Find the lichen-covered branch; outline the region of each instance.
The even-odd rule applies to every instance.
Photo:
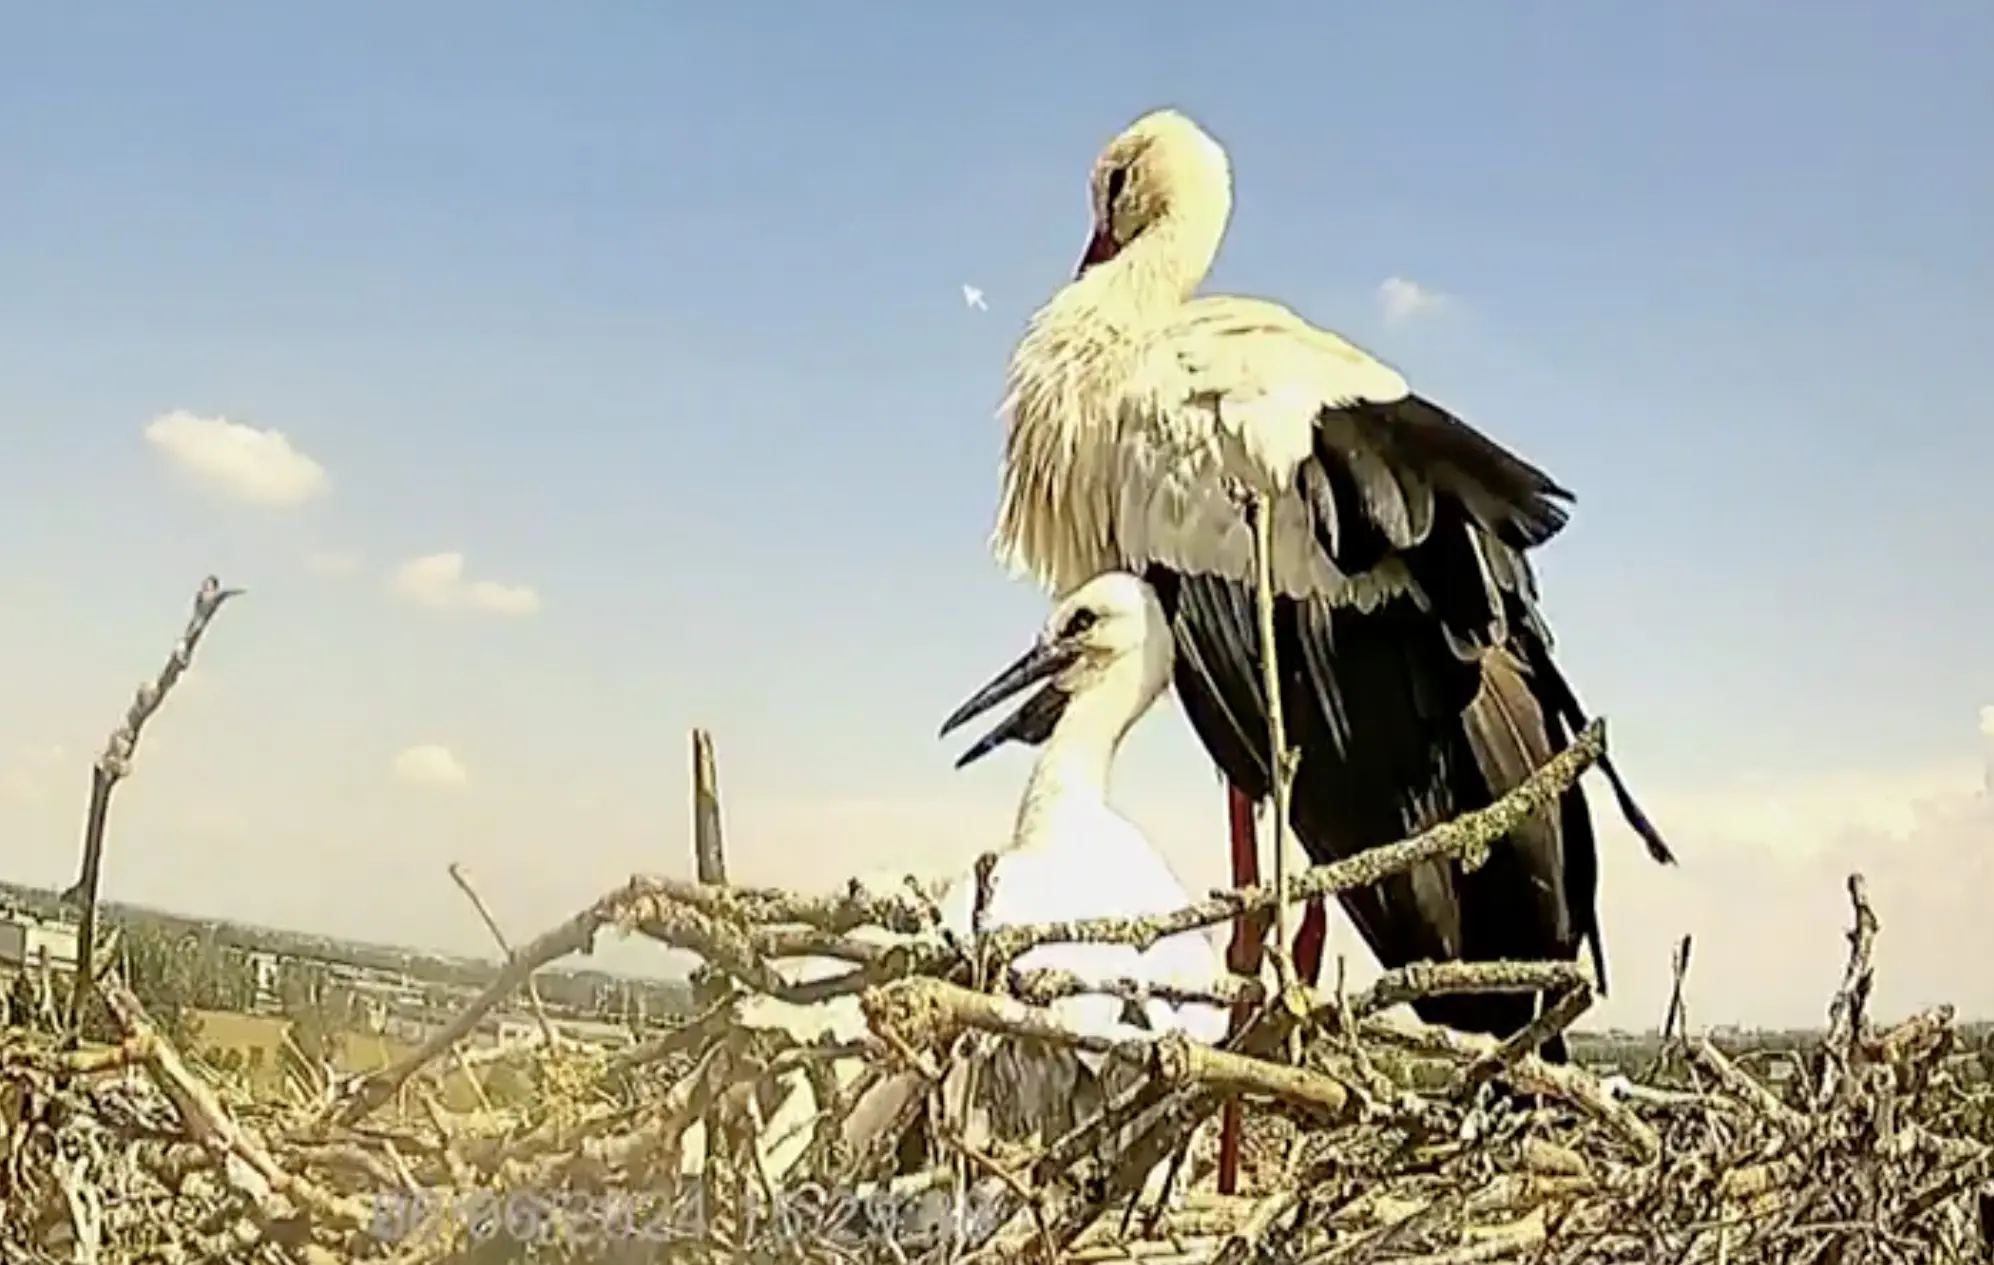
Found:
[[[1432,860],[1454,858],[1470,869],[1479,866],[1490,845],[1533,814],[1552,805],[1605,750],[1605,722],[1597,718],[1571,743],[1495,804],[1432,828],[1411,839],[1365,851],[1348,860],[1317,866],[1288,881],[1285,900],[1291,902],[1363,887]],[[1172,913],[1140,918],[1104,918],[996,929],[983,938],[982,952],[993,962],[1008,962],[1039,945],[1053,943],[1125,943],[1144,948],[1167,936],[1212,926],[1277,904],[1277,891],[1270,883],[1226,891]]]

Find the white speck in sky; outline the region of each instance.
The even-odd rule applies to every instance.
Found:
[[[987,310],[982,289],[965,283],[961,288],[965,304],[969,307],[983,310]]]

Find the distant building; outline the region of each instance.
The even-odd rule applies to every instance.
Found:
[[[260,1012],[275,1012],[281,1008],[280,969],[281,963],[277,954],[263,950],[250,950],[245,957],[254,982],[253,1009]]]
[[[539,1032],[538,1024],[534,1019],[517,1017],[500,1017],[495,1037],[498,1044],[507,1045],[525,1042],[534,1038]]]
[[[52,919],[44,919],[21,910],[10,910],[0,915],[0,969],[15,971],[30,968],[40,969],[44,963],[50,970],[65,973],[74,972],[78,950],[78,930],[75,924]]]

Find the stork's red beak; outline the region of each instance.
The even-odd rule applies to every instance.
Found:
[[[1113,259],[1118,251],[1118,246],[1105,226],[1097,226],[1089,241],[1081,261],[1076,270],[1076,278],[1084,274],[1089,268]]]

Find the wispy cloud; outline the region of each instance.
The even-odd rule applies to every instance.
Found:
[[[436,610],[462,609],[505,616],[527,616],[539,611],[541,603],[538,593],[529,586],[469,578],[465,571],[465,556],[459,552],[442,552],[412,559],[399,566],[393,579],[393,591],[411,602]]]
[[[1851,836],[1902,843],[1986,810],[1989,772],[1985,759],[1960,758],[1894,769],[1842,769],[1785,777],[1751,776],[1686,794],[1658,795],[1651,807],[1669,833],[1698,840],[1700,844],[1797,856],[1821,855]]]
[[[1786,776],[1751,774],[1675,796],[1657,796],[1657,811],[1675,831],[1708,843],[1793,856],[1816,856],[1853,837],[1897,844],[1951,829],[1959,822],[1990,811],[1990,760],[1994,760],[1994,703],[1978,708],[1980,742],[1947,759],[1887,768],[1830,768]]]
[[[1656,796],[1646,805],[1679,848],[1684,864],[1665,871],[1649,864],[1608,803],[1594,805],[1601,832],[1601,915],[1615,978],[1614,997],[1596,1021],[1646,1025],[1658,1019],[1670,982],[1668,945],[1687,932],[1694,937],[1690,1006],[1693,1022],[1819,1023],[1835,984],[1849,908],[1843,885],[1849,873],[1864,873],[1884,929],[1877,946],[1879,1012],[1901,1012],[1947,1001],[1980,1015],[1994,1004],[1994,990],[1980,966],[1994,950],[1994,929],[1981,908],[1994,868],[1987,840],[1994,831],[1994,799],[1987,790],[1987,747],[1979,755],[1894,772],[1857,770],[1790,780],[1763,780],[1688,797]]]
[[[468,770],[449,749],[439,744],[429,743],[410,747],[399,753],[393,763],[393,772],[397,779],[411,785],[442,788],[460,787],[469,781]]]
[[[1382,318],[1388,326],[1400,326],[1422,315],[1428,315],[1453,306],[1455,301],[1451,297],[1401,276],[1393,276],[1381,283],[1376,290],[1376,298]]]
[[[324,466],[294,446],[285,434],[216,416],[200,416],[180,409],[156,417],[144,430],[145,439],[196,482],[217,493],[245,503],[271,507],[293,507],[324,495],[330,483]]]
[[[362,561],[355,553],[336,550],[312,550],[305,555],[304,564],[307,570],[318,575],[341,577],[353,575],[361,569]]]

